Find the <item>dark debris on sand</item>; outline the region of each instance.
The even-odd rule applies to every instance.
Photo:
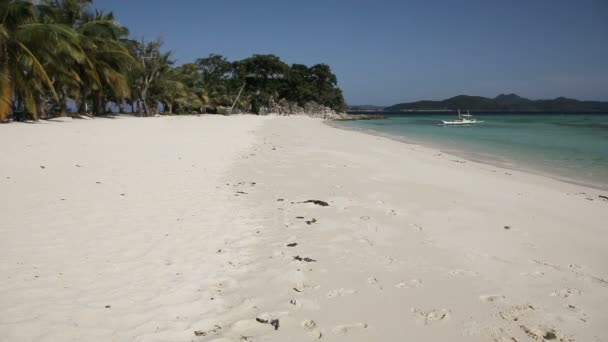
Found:
[[[298,261],[311,262],[316,262],[317,260],[307,257],[305,257],[303,258],[298,255],[296,256],[294,256],[293,259]]]
[[[194,335],[197,336],[205,336],[209,335],[213,333],[217,333],[221,331],[222,329],[222,327],[218,325],[215,325],[214,328],[207,331],[204,331],[200,330],[194,331]]]
[[[320,206],[325,207],[329,206],[329,204],[327,202],[319,200],[308,200],[300,203],[309,203]]]
[[[278,330],[279,326],[279,320],[277,319],[272,319],[270,320],[259,318],[260,317],[256,318],[256,321],[263,324],[269,324],[275,329],[273,330]]]

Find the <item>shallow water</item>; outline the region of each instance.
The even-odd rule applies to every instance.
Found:
[[[512,168],[548,173],[558,178],[603,188],[608,188],[608,115],[584,114],[477,114],[476,118],[485,122],[470,126],[440,126],[441,120],[455,119],[455,114],[438,114],[396,115],[383,120],[337,122],[338,126],[371,131],[409,141],[437,147],[445,151],[463,155],[470,158]]]

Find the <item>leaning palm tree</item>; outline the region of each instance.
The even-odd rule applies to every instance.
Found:
[[[87,55],[87,61],[80,66],[81,73],[86,76],[86,80],[82,85],[80,95],[81,108],[89,91],[93,100],[95,113],[99,114],[104,106],[103,98],[109,94],[104,94],[104,89],[110,90],[116,99],[124,99],[130,95],[130,90],[126,74],[129,68],[135,61],[123,42],[128,34],[128,30],[115,21],[112,13],[97,12],[93,14],[87,13],[83,16],[82,21],[77,30],[87,42],[82,45]]]
[[[48,92],[52,97],[57,98],[52,79],[47,72],[45,66],[56,63],[57,56],[67,56],[71,59],[78,61],[83,60],[84,54],[79,46],[79,35],[68,26],[54,23],[41,22],[41,11],[46,6],[23,0],[0,0],[0,122],[6,122],[10,120],[12,112],[22,106],[37,119],[38,113],[36,98],[44,91]]]

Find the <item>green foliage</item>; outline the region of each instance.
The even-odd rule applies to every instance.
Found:
[[[202,84],[210,99],[207,103],[216,112],[218,107],[228,107],[235,101],[240,88],[244,86],[244,91],[236,107],[242,110],[250,110],[257,113],[282,99],[296,103],[301,106],[308,102],[313,101],[332,108],[338,111],[344,111],[346,107],[341,91],[337,85],[337,78],[331,71],[330,67],[324,64],[320,64],[310,67],[300,64],[288,65],[275,55],[255,55],[239,61],[231,62],[221,55],[212,54],[208,57],[197,60],[202,80]]]
[[[68,102],[75,103],[80,114],[100,115],[106,112],[111,104],[118,104],[121,112],[126,112],[127,104],[141,115],[152,115],[161,110],[169,114],[182,113],[229,112],[232,107],[240,111],[264,112],[280,100],[303,105],[312,101],[342,112],[346,107],[335,76],[327,65],[320,64],[309,67],[300,64],[288,65],[275,55],[254,55],[243,60],[231,62],[223,56],[214,54],[180,66],[175,66],[170,52],[163,51],[161,41],[129,40],[129,30],[118,23],[111,12],[103,12],[92,8],[93,0],[0,0],[0,122],[10,121],[16,112],[25,113],[31,118],[35,119],[68,114]]]

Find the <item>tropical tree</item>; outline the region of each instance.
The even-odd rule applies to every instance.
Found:
[[[42,15],[46,10],[46,6],[23,0],[1,0],[0,5],[0,122],[6,122],[10,120],[11,114],[17,111],[29,111],[37,120],[41,101],[41,93],[46,92],[56,99],[57,95],[51,78],[46,69],[49,65],[61,65],[61,59],[79,62],[84,60],[84,53],[80,46],[79,35],[66,25],[42,21]]]
[[[75,99],[79,104],[79,112],[83,115],[87,110],[87,99],[91,98],[93,105],[93,114],[100,114],[105,106],[105,99],[111,95],[115,98],[122,99],[128,95],[129,90],[126,73],[128,67],[134,60],[125,46],[125,42],[128,36],[128,30],[116,22],[112,12],[94,11],[90,9],[91,0],[45,0],[48,10],[45,16],[50,20],[72,27],[79,34],[80,46],[85,54],[85,59],[77,63],[60,63],[63,67],[55,72],[57,80],[55,87],[60,96],[60,100],[58,104],[60,115],[66,115],[68,98]]]
[[[128,30],[117,22],[111,12],[96,11],[92,7],[93,0],[0,0],[0,121],[5,122],[23,113],[35,119],[56,115],[67,115],[69,104],[74,103],[81,114],[92,113],[96,115],[104,113],[111,103],[118,104],[121,112],[125,111],[126,103],[130,101],[132,110],[146,116],[156,113],[161,106],[166,113],[212,112],[227,112],[234,107],[241,111],[265,112],[279,102],[285,105],[297,104],[303,107],[311,101],[340,111],[346,106],[335,75],[327,65],[320,64],[309,67],[299,64],[287,65],[276,55],[254,55],[239,61],[230,61],[223,56],[215,54],[175,67],[171,52],[163,51],[161,39],[149,42],[130,40]]]
[[[218,107],[226,107],[231,106],[232,94],[237,92],[242,85],[242,81],[238,81],[234,78],[236,70],[237,63],[230,62],[224,56],[216,54],[211,54],[208,57],[197,59],[196,64],[198,67],[198,73],[201,80],[199,91],[196,93],[203,94],[198,97],[203,103],[203,111],[206,111],[207,106],[212,107],[213,111],[217,113]]]
[[[260,113],[264,107],[270,107],[275,100],[278,100],[277,96],[280,89],[289,66],[280,60],[280,58],[274,55],[254,55],[241,61],[236,64],[236,78],[245,84],[247,89],[250,93],[252,101],[251,105],[254,113]]]
[[[130,77],[132,93],[135,96],[140,115],[147,116],[153,114],[150,109],[150,105],[155,103],[154,99],[149,99],[148,96],[150,91],[153,87],[162,77],[166,73],[170,70],[174,62],[171,59],[171,52],[161,52],[162,40],[157,40],[147,43],[142,40],[141,42],[132,42],[130,45],[131,53],[137,61],[136,65],[132,68]],[[160,87],[156,86],[156,90],[161,91]]]
[[[201,113],[205,111],[204,106],[208,103],[209,99],[208,94],[205,89],[199,69],[198,65],[195,63],[188,63],[174,69],[174,80],[179,82],[183,85],[186,92],[185,97],[180,103],[177,103],[179,107],[178,110],[180,113],[193,112]]]
[[[77,30],[85,40],[82,45],[86,53],[87,59],[77,67],[84,79],[80,86],[80,113],[84,111],[87,95],[91,95],[94,113],[99,114],[104,110],[107,99],[111,96],[119,102],[130,96],[130,89],[126,73],[135,60],[126,47],[124,43],[128,35],[128,30],[116,22],[112,13],[96,12],[94,13],[86,13],[78,25]],[[111,94],[107,94],[106,90],[110,90]]]

